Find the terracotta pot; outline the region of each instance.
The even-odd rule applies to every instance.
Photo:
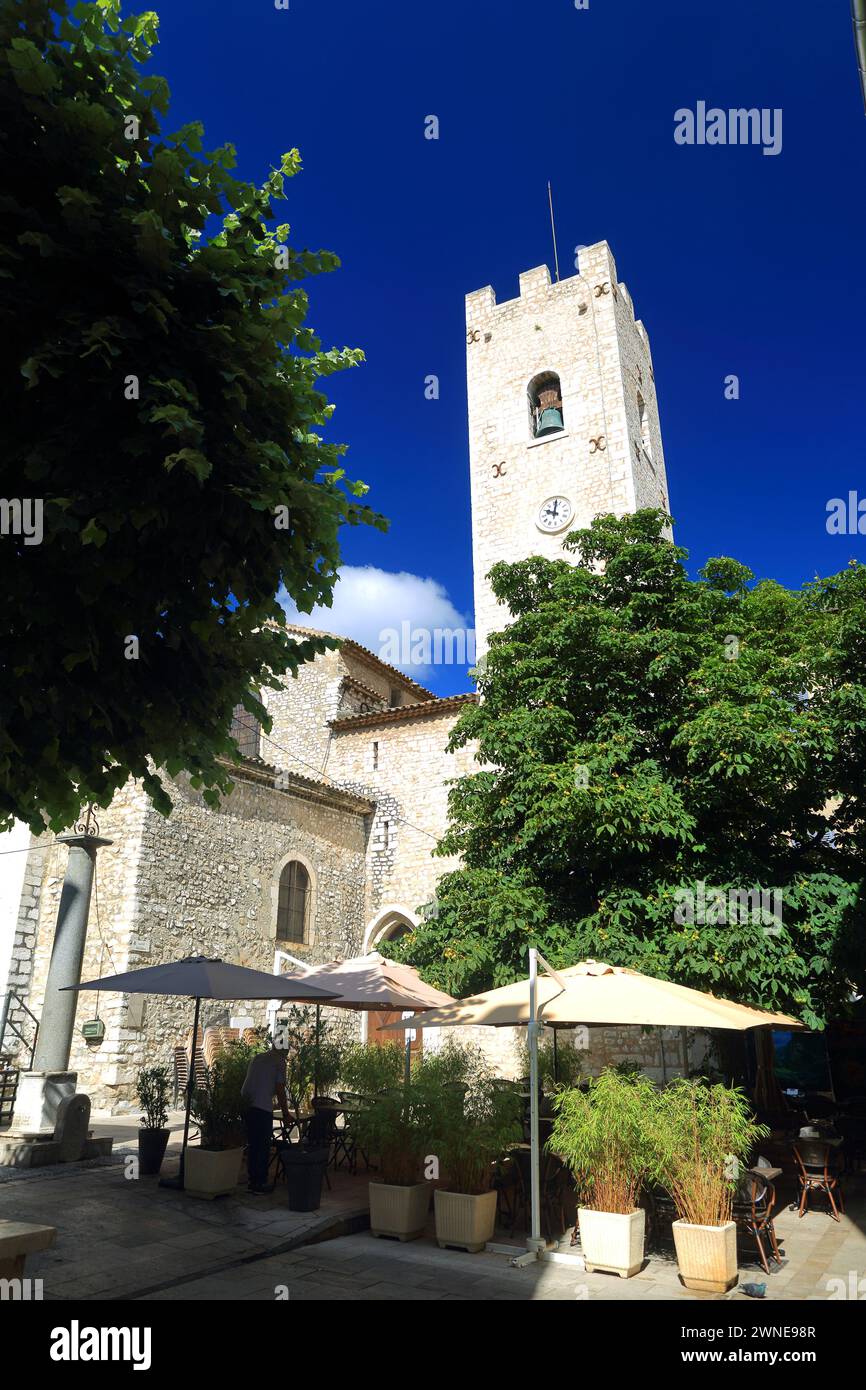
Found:
[[[497,1193],[493,1191],[472,1195],[448,1191],[436,1190],[434,1200],[436,1235],[440,1248],[456,1247],[475,1253],[480,1252],[492,1238],[495,1227],[497,1204]]]
[[[239,1148],[213,1150],[190,1146],[186,1151],[184,1189],[188,1195],[208,1199],[232,1193],[238,1185],[243,1150]]]
[[[645,1210],[637,1209],[628,1214],[622,1214],[579,1208],[578,1217],[582,1253],[587,1271],[604,1270],[619,1274],[621,1278],[631,1277],[641,1269],[644,1260]]]
[[[415,1239],[424,1234],[429,1210],[430,1190],[429,1184],[425,1182],[404,1186],[371,1181],[369,1185],[370,1227],[373,1235],[391,1237],[404,1241]]]
[[[736,1226],[733,1221],[721,1226],[698,1225],[676,1220],[672,1224],[680,1275],[685,1286],[698,1291],[726,1292],[738,1282]]]

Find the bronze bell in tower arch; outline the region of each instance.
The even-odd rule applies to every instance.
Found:
[[[535,437],[537,438],[563,429],[564,425],[562,411],[562,403],[557,386],[546,386],[539,389],[537,400]]]

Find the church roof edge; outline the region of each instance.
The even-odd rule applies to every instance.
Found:
[[[295,623],[287,622],[285,626],[288,631],[319,637],[332,637],[339,641],[342,648],[348,651],[373,668],[388,676],[395,684],[399,684],[414,694],[423,702],[434,700],[436,695],[395,667],[384,661],[370,650],[351,638]]]
[[[435,697],[415,705],[405,705],[381,711],[335,719],[329,721],[330,726],[335,733],[378,724],[396,722],[415,717],[426,717],[449,712],[469,703],[477,703],[478,698],[475,692],[442,697]]]

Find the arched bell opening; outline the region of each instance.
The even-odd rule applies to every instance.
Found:
[[[528,393],[531,437],[537,439],[564,430],[564,416],[559,375],[552,372],[543,372],[534,378],[529,386]]]

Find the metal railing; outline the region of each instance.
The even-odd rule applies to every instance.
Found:
[[[27,1005],[23,997],[11,990],[5,994],[0,1012],[0,1058],[4,1057],[4,1046],[7,1033],[11,1033],[29,1054],[28,1068],[32,1069],[38,1040],[39,1020]],[[14,1007],[16,1011],[21,1010],[33,1022],[33,1040],[28,1039],[20,1030],[16,1022],[11,1016]]]

